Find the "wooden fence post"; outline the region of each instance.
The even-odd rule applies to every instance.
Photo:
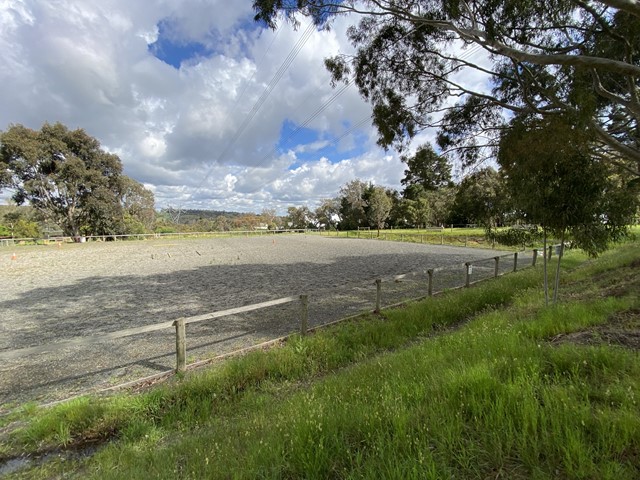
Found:
[[[429,269],[427,270],[428,276],[428,296],[432,296],[433,294],[433,275],[434,271],[433,269]]]
[[[465,287],[469,288],[470,284],[471,264],[468,262],[467,262],[465,264],[466,269],[465,280]]]
[[[424,242],[424,235],[421,234],[420,239],[421,237],[421,242],[419,243],[423,244]]]
[[[494,257],[495,264],[494,267],[494,277],[498,277],[499,273],[499,262],[500,258],[501,257],[498,256]]]
[[[445,244],[444,243],[444,234],[441,234],[441,245]]]
[[[301,317],[300,332],[304,337],[307,333],[308,327],[308,295],[300,295],[301,307]]]
[[[381,284],[382,280],[380,279],[376,279],[375,282],[377,291],[376,294],[376,302],[375,313],[380,313],[381,309]]]
[[[538,253],[538,249],[533,249],[533,251],[532,266],[535,267],[536,265],[536,264]]]
[[[465,236],[464,246],[467,247],[468,240],[468,236]]]
[[[514,252],[514,256],[513,271],[516,272],[517,270],[518,256],[518,252]]]
[[[548,247],[548,259],[550,260],[552,256],[553,251],[553,247],[552,245]]]
[[[403,242],[404,240],[404,235],[405,234],[401,233],[401,237],[400,241]]]
[[[186,371],[186,335],[185,320],[181,318],[175,321],[174,324],[176,331],[176,373],[180,373]]]

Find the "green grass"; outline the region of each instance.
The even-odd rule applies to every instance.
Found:
[[[522,247],[510,245],[504,245],[487,239],[485,230],[481,228],[447,228],[441,229],[434,228],[430,229],[390,229],[380,230],[380,235],[375,229],[356,231],[333,231],[319,232],[324,236],[383,240],[394,241],[403,241],[412,243],[439,244],[450,246],[462,246],[476,248],[490,248],[500,250],[515,250]],[[632,237],[640,234],[640,225],[630,226],[629,231]],[[551,245],[559,241],[555,239],[548,239],[548,244]],[[535,248],[542,249],[541,241]]]
[[[630,265],[640,257],[638,243],[621,247],[593,262],[574,252],[567,257],[561,305],[543,309],[540,269],[530,269],[486,283],[343,324],[305,338],[295,337],[281,348],[252,353],[141,394],[99,399],[80,399],[45,411],[32,407],[12,420],[25,422],[11,437],[10,449],[31,451],[103,438],[117,438],[88,460],[47,463],[23,473],[27,479],[69,474],[93,478],[599,478],[637,478],[640,474],[640,364],[637,352],[617,347],[557,342],[549,340],[603,324],[617,312],[639,309],[637,268]],[[615,296],[597,294],[603,284],[617,287]]]
[[[388,241],[403,241],[403,242],[445,245],[452,246],[463,246],[479,248],[495,248],[513,250],[513,247],[502,246],[491,242],[486,239],[484,230],[476,228],[473,229],[451,228],[434,230],[428,229],[393,229],[381,230],[379,236],[377,230],[345,231],[320,232],[324,236],[349,238],[372,239]]]

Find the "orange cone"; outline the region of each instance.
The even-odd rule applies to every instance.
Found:
[[[17,258],[16,254],[14,252],[11,257],[11,260],[16,260]]]

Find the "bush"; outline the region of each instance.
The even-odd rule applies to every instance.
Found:
[[[512,246],[533,247],[534,245],[542,240],[543,232],[536,224],[532,226],[516,226],[502,231],[492,230],[488,231],[487,235],[490,240],[503,245]]]
[[[24,219],[20,219],[15,223],[13,232],[14,236],[18,238],[39,238],[41,235],[40,227],[38,223],[30,221]]]

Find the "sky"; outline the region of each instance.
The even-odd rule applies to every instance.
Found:
[[[46,122],[60,122],[72,129],[81,128],[99,140],[104,149],[120,156],[126,174],[155,192],[156,208],[204,209],[259,213],[268,208],[284,215],[288,206],[317,207],[322,199],[336,196],[341,186],[355,178],[400,190],[405,167],[397,153],[376,147],[377,134],[370,124],[371,109],[354,86],[333,88],[323,62],[326,57],[353,52],[344,32],[357,19],[341,16],[328,31],[317,31],[303,17],[297,30],[283,23],[274,31],[255,24],[250,0],[0,0],[0,131],[16,123],[37,130]],[[434,136],[427,131],[414,141],[416,147]]]

